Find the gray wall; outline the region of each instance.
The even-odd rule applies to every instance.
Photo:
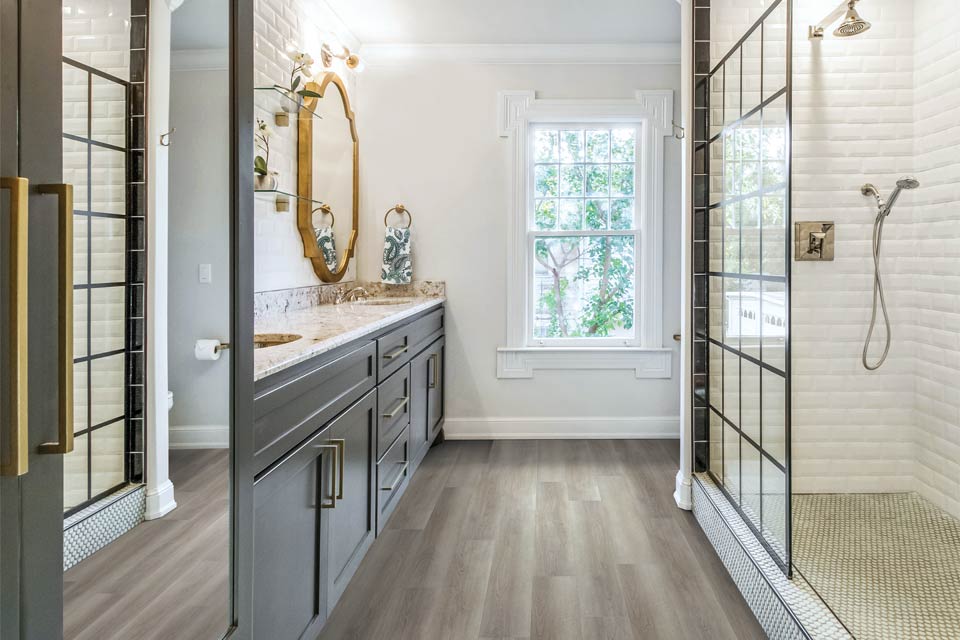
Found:
[[[229,339],[229,169],[228,70],[174,70],[171,74],[170,123],[176,130],[170,152],[169,231],[169,385],[175,396],[175,404],[170,417],[170,447],[203,446],[226,441],[229,418],[229,351],[218,362],[198,361],[193,356],[194,341],[200,338]],[[212,264],[213,284],[200,284],[198,279],[199,264]]]

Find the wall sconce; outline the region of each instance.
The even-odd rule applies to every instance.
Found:
[[[351,53],[349,49],[342,45],[338,45],[339,51],[335,51],[330,45],[323,43],[321,51],[321,57],[324,67],[330,67],[334,58],[336,58],[344,61],[347,68],[357,72],[362,72],[365,67],[363,60],[356,53]]]

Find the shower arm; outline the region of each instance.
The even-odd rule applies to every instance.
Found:
[[[843,16],[847,11],[855,6],[858,0],[844,0],[837,8],[826,17],[816,24],[809,27],[809,39],[822,39],[824,36],[824,31],[827,26],[831,25]]]

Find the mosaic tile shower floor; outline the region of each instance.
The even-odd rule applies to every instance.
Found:
[[[858,640],[960,640],[960,522],[915,494],[825,494],[821,495],[795,495],[793,501],[794,525],[794,565],[818,592]]]

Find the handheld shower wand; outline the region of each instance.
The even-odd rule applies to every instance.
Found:
[[[887,200],[884,200],[875,186],[869,183],[861,186],[861,193],[865,196],[874,196],[877,202],[878,212],[874,225],[873,236],[874,281],[871,319],[862,354],[862,364],[868,370],[873,371],[879,369],[885,361],[889,353],[892,338],[890,321],[884,295],[880,265],[880,259],[882,244],[882,237],[884,224],[904,189],[910,190],[918,188],[920,184],[916,178],[910,177],[904,177],[897,181],[896,187]],[[878,302],[883,316],[886,332],[886,338],[884,350],[878,361],[874,364],[870,364],[868,360],[868,352],[877,320]]]

